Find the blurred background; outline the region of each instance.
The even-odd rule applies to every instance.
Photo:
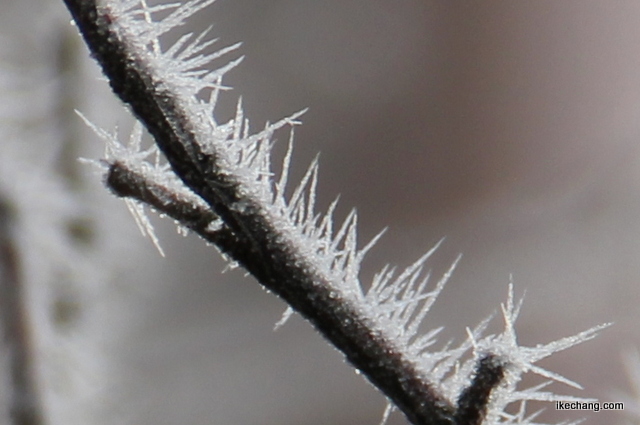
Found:
[[[239,94],[255,129],[309,106],[296,135],[293,176],[301,176],[307,164],[320,151],[320,209],[341,193],[340,218],[354,206],[360,213],[361,243],[388,225],[390,229],[366,261],[364,281],[386,263],[407,266],[442,238],[446,238],[430,265],[438,277],[461,252],[464,257],[424,326],[446,326],[442,340],[466,338],[466,329],[500,308],[512,277],[517,295],[527,294],[517,327],[522,345],[544,344],[606,322],[615,322],[596,339],[545,360],[541,365],[585,386],[583,392],[555,384],[555,392],[621,402],[620,392],[632,395],[622,354],[640,348],[640,284],[640,35],[640,5],[637,1],[545,0],[540,1],[376,0],[218,0],[191,22],[199,30],[211,25],[222,46],[241,41],[245,61],[225,79],[235,89],[221,101],[220,117],[230,117]],[[179,237],[172,222],[153,218],[166,258],[160,257],[149,240],[142,239],[122,203],[103,191],[97,204],[101,208],[105,259],[120,245],[102,289],[110,294],[92,334],[101,355],[111,366],[102,402],[110,407],[95,422],[174,425],[179,423],[265,425],[276,424],[379,423],[385,400],[304,322],[296,316],[275,333],[272,329],[286,306],[238,270],[222,273],[224,261],[195,237]],[[61,33],[72,32],[62,6],[1,0],[4,39],[21,47],[9,55],[26,66],[50,57]],[[100,126],[130,128],[128,120],[108,93],[94,66],[84,61],[85,49],[77,44],[77,108]],[[625,412],[556,412],[552,404],[543,404],[547,420],[586,418],[585,424],[622,423]],[[99,158],[101,148],[95,137],[81,128],[80,155]],[[97,193],[100,179],[85,166],[80,178]],[[41,26],[43,7],[56,25]],[[395,413],[389,423],[405,424],[402,414]],[[288,135],[282,133],[277,151],[282,153]]]

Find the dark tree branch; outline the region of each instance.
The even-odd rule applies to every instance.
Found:
[[[26,308],[25,291],[18,249],[13,233],[13,227],[16,221],[11,207],[0,197],[0,315],[4,332],[4,341],[10,352],[10,417],[13,425],[43,425],[42,408],[34,374],[34,351],[30,330],[31,328]]]
[[[107,181],[111,188],[122,196],[132,196],[175,218],[183,214],[188,218],[180,221],[188,227],[201,230],[206,220],[200,221],[196,216],[203,213],[209,219],[215,213],[225,224],[219,232],[207,235],[222,250],[249,271],[263,286],[279,296],[310,322],[326,338],[343,353],[349,362],[358,369],[377,387],[416,425],[453,425],[456,409],[427,382],[414,364],[381,332],[373,331],[369,323],[348,300],[334,295],[324,278],[271,223],[260,205],[243,195],[235,179],[221,171],[216,155],[203,152],[189,114],[183,110],[177,95],[154,80],[154,74],[130,48],[130,42],[114,31],[108,9],[96,6],[96,0],[64,0],[89,48],[110,82],[112,89],[146,127],[169,162],[174,173],[198,196],[208,204],[210,211],[192,210],[169,197],[160,196],[161,188],[139,179],[136,174],[126,170],[116,163],[112,165]],[[243,209],[234,208],[239,202]]]

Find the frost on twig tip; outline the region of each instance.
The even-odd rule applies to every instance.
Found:
[[[534,347],[526,347],[518,344],[515,328],[515,322],[519,314],[522,303],[522,297],[518,302],[514,302],[513,284],[509,284],[509,292],[506,304],[501,305],[504,324],[504,331],[497,335],[488,335],[475,341],[473,345],[476,356],[488,353],[499,357],[506,366],[505,371],[504,384],[495,388],[492,394],[487,416],[486,423],[529,423],[524,420],[514,422],[505,411],[506,407],[513,403],[523,404],[529,401],[581,401],[586,402],[595,400],[558,394],[548,391],[541,391],[554,381],[579,389],[582,389],[578,384],[556,373],[540,367],[536,363],[553,354],[594,338],[601,331],[610,324],[599,325],[570,337],[565,338],[546,344],[539,344]],[[518,384],[524,374],[531,372],[549,380],[539,385],[526,388],[518,388]]]

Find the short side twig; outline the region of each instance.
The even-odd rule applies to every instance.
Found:
[[[228,227],[221,222],[217,215],[209,209],[199,205],[191,199],[187,199],[171,191],[165,187],[145,177],[143,173],[130,167],[120,161],[115,161],[110,164],[106,174],[105,183],[117,197],[131,198],[144,203],[152,207],[157,211],[170,217],[197,234],[206,241],[215,245],[226,253],[230,253],[238,246],[236,238]]]

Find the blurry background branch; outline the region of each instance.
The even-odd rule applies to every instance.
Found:
[[[13,234],[16,229],[15,217],[11,207],[0,195],[0,315],[4,335],[3,342],[8,352],[9,360],[8,364],[10,377],[9,386],[6,390],[9,394],[9,410],[11,425],[43,425],[41,398],[35,376],[35,351],[32,330],[33,325],[29,315],[24,276],[21,269],[22,265],[16,240]]]

